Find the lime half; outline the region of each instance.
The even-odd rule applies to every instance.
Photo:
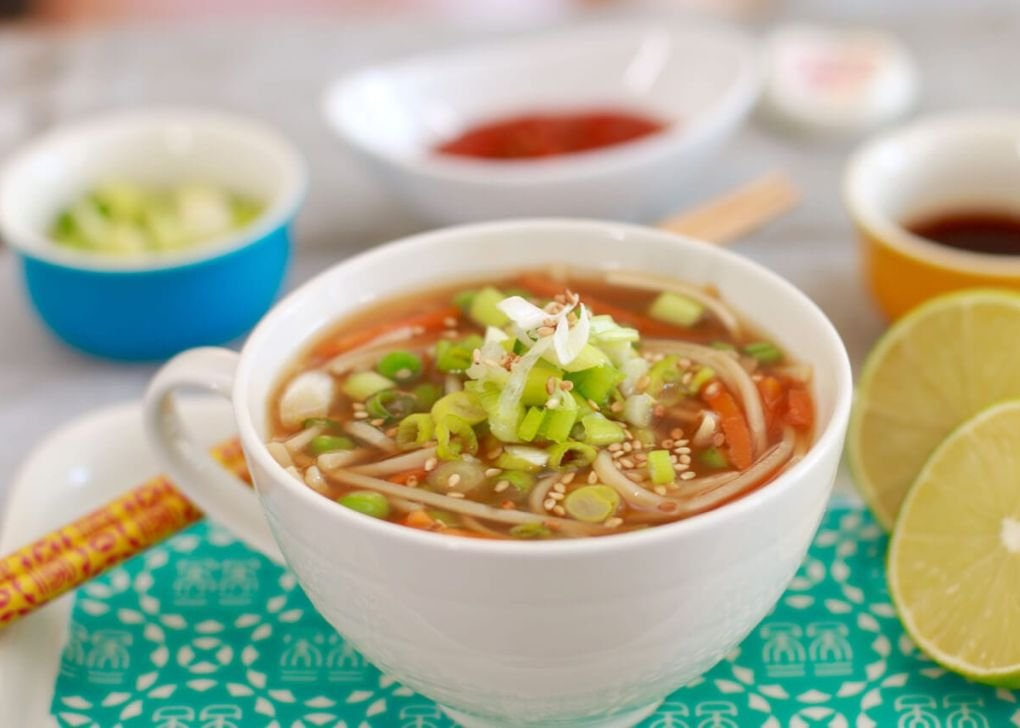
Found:
[[[931,455],[905,499],[890,545],[888,578],[890,590],[906,629],[921,649],[945,667],[980,682],[1009,687],[1020,687],[1020,399],[989,407],[955,431]]]
[[[1020,396],[1020,293],[992,290],[970,290],[933,299],[896,323],[879,342],[866,361],[859,383],[847,441],[850,463],[859,490],[879,521],[889,530],[908,490],[934,449],[956,427],[993,403]]]

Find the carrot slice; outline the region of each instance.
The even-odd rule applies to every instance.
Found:
[[[494,539],[497,537],[489,535],[458,528],[444,527],[435,519],[430,516],[423,510],[418,510],[409,512],[403,522],[404,525],[421,530],[435,531],[440,532],[445,535],[453,535],[471,538],[490,539]]]
[[[724,388],[720,382],[715,381],[702,389],[702,398],[720,417],[720,424],[728,444],[728,450],[731,462],[739,469],[749,468],[753,461],[753,450],[750,432],[745,416],[731,394]]]
[[[330,358],[359,347],[389,332],[403,328],[412,327],[420,327],[427,331],[433,331],[443,328],[447,318],[459,318],[460,310],[452,306],[416,314],[403,319],[343,334],[337,338],[327,340],[319,344],[312,352],[314,356],[325,359]]]
[[[762,402],[767,428],[770,434],[774,432],[775,426],[781,416],[786,389],[781,381],[777,377],[767,376],[758,382],[757,386]]]
[[[630,326],[638,329],[642,335],[656,337],[682,337],[687,340],[702,340],[706,337],[697,332],[661,322],[639,313],[608,302],[584,292],[581,297],[583,303],[595,313],[610,315],[618,324]],[[517,281],[520,286],[540,296],[550,298],[565,291],[565,284],[553,279],[533,274],[526,274],[519,277]]]
[[[427,472],[424,468],[416,468],[391,475],[386,479],[390,482],[403,485],[407,485],[408,481],[413,478],[419,482],[425,479]]]
[[[789,389],[787,396],[788,405],[786,416],[787,421],[791,426],[802,429],[807,429],[812,426],[814,418],[813,405],[809,394],[806,389],[799,387]]]

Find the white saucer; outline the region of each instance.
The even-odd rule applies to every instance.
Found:
[[[30,452],[13,480],[0,533],[0,555],[7,554],[58,527],[90,511],[159,472],[155,457],[145,441],[140,402],[131,402],[99,409],[56,430]],[[5,726],[44,728],[57,725],[49,710],[62,647],[74,596],[66,595],[0,633],[0,722]],[[217,399],[195,399],[182,402],[188,422],[198,423],[193,432],[198,442],[210,446],[229,437],[235,429],[229,402]]]

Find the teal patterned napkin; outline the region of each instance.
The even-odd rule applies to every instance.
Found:
[[[61,726],[184,728],[309,728],[321,726],[352,728],[446,728],[453,725],[434,705],[369,665],[318,617],[291,575],[242,545],[220,528],[202,522],[79,590],[51,708]],[[741,646],[696,683],[674,692],[643,728],[853,727],[940,728],[994,728],[1020,725],[1020,693],[972,685],[923,658],[903,632],[886,591],[883,568],[886,539],[870,517],[858,509],[835,509],[828,513],[803,566],[776,608]]]

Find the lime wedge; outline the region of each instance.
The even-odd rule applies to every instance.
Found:
[[[908,632],[921,649],[945,667],[980,682],[1007,687],[1020,687],[1020,399],[989,407],[955,431],[931,455],[905,499],[890,544],[888,577],[890,590]]]
[[[850,464],[859,490],[879,521],[889,530],[908,490],[935,447],[957,426],[991,404],[1020,396],[1020,293],[992,290],[971,290],[933,299],[899,321],[886,333],[869,356],[860,379],[847,442]]]

